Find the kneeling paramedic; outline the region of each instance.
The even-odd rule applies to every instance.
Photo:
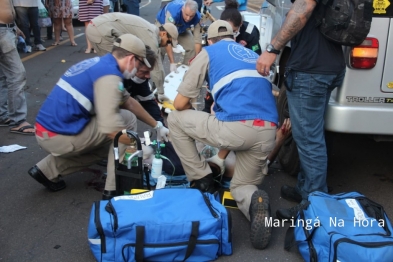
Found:
[[[64,189],[67,185],[58,175],[67,175],[83,169],[103,159],[108,158],[107,176],[103,198],[108,199],[116,195],[115,174],[113,146],[113,139],[118,132],[124,129],[137,130],[137,118],[158,130],[158,139],[167,140],[168,131],[161,122],[154,120],[142,107],[137,101],[130,96],[123,86],[123,79],[130,79],[142,70],[149,75],[151,67],[155,65],[157,57],[155,53],[138,38],[130,34],[123,34],[115,41],[112,52],[102,57],[96,57],[82,61],[68,69],[58,82],[43,104],[36,118],[36,138],[40,146],[50,154],[43,159],[28,171],[29,175],[52,191],[58,191]],[[119,147],[120,159],[124,157],[126,146],[130,144],[130,140],[126,135],[122,135],[119,140]]]
[[[188,179],[193,187],[205,192],[214,192],[214,176],[221,172],[216,167],[211,168],[202,155],[198,154],[195,140],[222,149],[233,150],[236,154],[236,161],[234,173],[231,183],[230,190],[239,208],[251,223],[251,243],[255,248],[262,249],[266,247],[270,239],[271,233],[271,228],[265,226],[265,219],[270,216],[269,200],[266,192],[259,190],[257,186],[261,184],[263,177],[263,172],[267,172],[267,159],[268,155],[275,145],[275,135],[278,116],[270,82],[256,71],[257,54],[235,42],[231,25],[227,21],[218,20],[211,24],[208,30],[208,38],[209,46],[203,49],[192,62],[178,89],[178,94],[174,101],[175,110],[168,115],[168,123],[174,147],[181,161]],[[215,116],[205,112],[192,110],[191,99],[198,97],[207,73],[210,79],[209,87],[215,101],[214,109]]]

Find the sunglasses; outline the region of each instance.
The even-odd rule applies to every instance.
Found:
[[[145,65],[144,61],[139,58],[136,56],[134,56],[136,60],[137,60],[143,65]]]

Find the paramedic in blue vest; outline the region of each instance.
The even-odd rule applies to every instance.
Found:
[[[237,0],[237,1],[239,5],[238,9],[240,12],[247,11],[247,4],[248,0]],[[225,0],[204,0],[204,5],[209,6],[213,3],[222,2]]]
[[[234,173],[230,187],[231,193],[241,211],[251,223],[251,232],[250,237],[252,245],[256,248],[261,249],[265,248],[270,240],[271,228],[265,226],[265,219],[270,216],[269,199],[266,192],[258,189],[267,168],[267,157],[275,145],[275,136],[278,116],[272,91],[271,83],[257,72],[255,68],[258,55],[254,52],[235,42],[231,25],[227,21],[217,20],[210,25],[208,31],[208,39],[209,45],[200,52],[192,62],[178,89],[178,94],[173,103],[177,111],[172,111],[168,117],[168,124],[170,131],[173,145],[181,161],[191,187],[198,189],[204,192],[211,192],[215,190],[214,177],[220,173],[219,167],[209,165],[204,157],[199,154],[196,147],[195,140],[222,149],[233,150],[236,154],[236,160]],[[215,115],[193,109],[190,101],[199,96],[206,73],[210,79],[210,89],[215,101],[214,109]]]
[[[255,52],[259,55],[261,54],[261,48],[259,43],[260,35],[258,28],[254,25],[246,21],[243,21],[243,18],[241,14],[238,10],[239,4],[234,0],[225,0],[225,8],[220,17],[221,20],[224,20],[230,23],[233,29],[235,37],[236,42]],[[210,113],[211,111],[211,106],[214,101],[212,97],[209,92],[207,92],[204,100],[205,104],[203,111]]]
[[[28,171],[29,175],[51,191],[58,191],[66,188],[66,183],[59,177],[76,172],[106,158],[108,159],[107,176],[103,198],[108,199],[116,195],[115,174],[113,147],[113,139],[118,132],[124,129],[137,130],[137,119],[158,130],[159,139],[167,140],[166,136],[169,132],[162,123],[153,119],[143,108],[125,89],[123,85],[123,79],[132,79],[139,73],[148,76],[157,59],[156,54],[138,38],[131,34],[124,34],[114,41],[113,52],[102,57],[96,57],[82,61],[68,69],[58,82],[43,104],[36,118],[36,138],[40,146],[50,154],[43,159]],[[119,148],[120,160],[124,157],[126,146],[130,144],[130,139],[124,135],[119,138]]]
[[[184,48],[185,52],[183,63],[184,64],[188,65],[190,60],[198,54],[202,48],[202,41],[200,23],[201,15],[198,9],[198,4],[192,0],[186,0],[184,3],[179,1],[170,2],[159,11],[156,17],[156,24],[159,28],[162,24],[169,23],[173,23],[177,27],[179,35],[178,36],[178,44]],[[161,48],[161,54],[163,59],[166,52],[170,61],[170,72],[177,71],[177,65],[173,58],[173,50],[170,48]]]

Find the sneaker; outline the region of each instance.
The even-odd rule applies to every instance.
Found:
[[[267,226],[266,225],[265,220],[270,218],[270,209],[269,198],[266,192],[262,190],[258,190],[253,193],[251,198],[251,202],[249,210],[250,214],[251,230],[250,235],[250,239],[252,244],[254,248],[259,249],[264,249],[268,244],[271,238],[272,228]]]
[[[34,50],[39,51],[46,51],[46,48],[41,44],[39,44],[35,46]]]
[[[216,191],[214,185],[214,183],[213,174],[209,174],[204,177],[200,179],[191,181],[190,186],[191,188],[195,188],[198,189],[204,193],[205,192],[213,193]]]
[[[297,192],[295,188],[290,186],[285,185],[281,187],[281,197],[289,201],[300,203],[302,200],[302,196]]]
[[[32,51],[32,47],[28,45],[26,47],[26,53],[31,53]]]
[[[55,192],[63,189],[66,188],[66,185],[64,181],[62,180],[60,180],[57,182],[50,181],[42,172],[37,166],[33,166],[28,172],[28,174],[38,182],[42,184],[51,191]]]
[[[291,208],[287,209],[279,209],[276,211],[276,215],[278,219],[284,220],[284,219],[289,221],[290,220],[296,218],[299,211],[307,209],[309,202],[306,200],[302,200],[299,204]]]

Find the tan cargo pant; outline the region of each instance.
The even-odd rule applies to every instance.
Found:
[[[37,166],[49,180],[56,181],[59,175],[67,175],[81,170],[90,166],[100,160],[108,158],[107,175],[105,190],[116,190],[115,179],[115,169],[114,162],[113,141],[107,135],[99,132],[96,118],[92,117],[88,125],[77,135],[72,136],[62,135],[58,135],[47,138],[36,136],[39,145],[50,154],[39,162]],[[120,110],[120,113],[124,120],[127,129],[136,131],[137,125],[137,120],[134,114],[127,110]],[[119,147],[120,159],[123,159],[126,145],[119,143]]]
[[[156,87],[159,94],[164,94],[164,83],[165,75],[160,48],[158,46],[157,39],[157,35],[154,39],[150,34],[145,33],[138,36],[144,44],[149,46],[157,55],[157,60],[156,64],[151,72],[151,81],[154,82]],[[92,44],[94,48],[100,56],[113,52],[112,51],[113,44],[116,38],[112,35],[108,36],[102,36],[94,25],[89,24],[86,29],[86,33],[87,37]],[[130,32],[122,32],[125,33],[132,33]]]
[[[211,173],[211,169],[203,157],[198,153],[195,140],[222,149],[226,149],[234,151],[236,155],[236,162],[233,176],[230,187],[231,193],[244,215],[249,219],[249,210],[252,194],[257,190],[263,179],[263,170],[267,170],[267,157],[275,145],[275,140],[276,126],[271,126],[271,122],[265,121],[265,127],[253,126],[253,121],[249,120],[244,122],[223,122],[218,120],[215,116],[204,112],[192,110],[186,110],[182,111],[174,111],[169,114],[168,119],[171,140],[178,155],[181,161],[186,174],[189,181],[197,180]]]

